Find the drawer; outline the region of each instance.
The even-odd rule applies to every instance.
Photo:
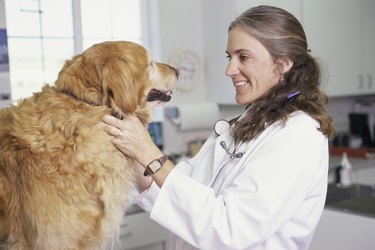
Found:
[[[124,216],[120,231],[120,235],[121,249],[128,249],[140,247],[165,241],[169,239],[169,232],[162,227],[158,224],[150,219],[148,214],[144,212],[139,213],[131,214]]]

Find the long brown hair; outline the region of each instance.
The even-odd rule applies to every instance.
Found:
[[[324,92],[320,90],[321,78],[320,67],[316,59],[311,56],[307,45],[306,36],[303,28],[299,21],[290,13],[282,9],[275,7],[262,5],[257,7],[252,8],[246,11],[231,23],[228,30],[235,28],[239,28],[262,43],[271,55],[274,61],[278,59],[287,58],[293,62],[293,66],[284,76],[282,80],[262,96],[250,104],[250,109],[246,116],[234,125],[233,135],[236,140],[248,141],[256,137],[260,134],[269,126],[277,121],[286,122],[290,113],[299,110],[305,112],[318,121],[320,125],[319,130],[327,137],[331,139],[335,134],[335,130],[330,116],[325,109],[328,99]],[[291,101],[287,98],[289,93],[301,93]]]

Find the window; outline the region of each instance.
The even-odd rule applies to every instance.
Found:
[[[146,1],[138,0],[60,0],[56,1],[46,0],[6,0],[5,5],[8,39],[10,74],[12,94],[12,101],[29,96],[34,92],[39,91],[45,83],[53,84],[57,77],[59,71],[67,59],[96,43],[108,40],[129,40],[146,46],[147,37],[145,36],[147,28],[145,24],[141,19],[142,14],[146,9]]]
[[[81,0],[81,17],[82,27],[83,47],[86,48],[99,41],[108,40],[131,40],[138,43],[142,43],[140,16],[140,6],[139,1],[129,0],[128,1],[120,0],[105,1],[101,0]],[[98,13],[100,13],[100,18],[98,18]]]

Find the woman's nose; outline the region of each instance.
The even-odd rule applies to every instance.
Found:
[[[230,62],[229,61],[226,69],[225,74],[230,77],[238,73],[239,71],[237,67],[236,67],[234,63]]]

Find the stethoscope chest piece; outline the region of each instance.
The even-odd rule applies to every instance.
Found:
[[[229,121],[222,119],[218,120],[215,124],[214,127],[214,131],[218,136],[222,135],[228,131],[231,125],[232,124],[238,120],[240,116],[237,117]],[[230,157],[231,158],[242,158],[245,152],[241,152],[237,153],[233,152],[233,153],[230,152],[225,141],[221,141],[220,144],[220,145]]]
[[[219,136],[223,134],[228,131],[230,127],[230,123],[227,121],[223,119],[219,120],[215,123],[214,128],[215,133]]]

